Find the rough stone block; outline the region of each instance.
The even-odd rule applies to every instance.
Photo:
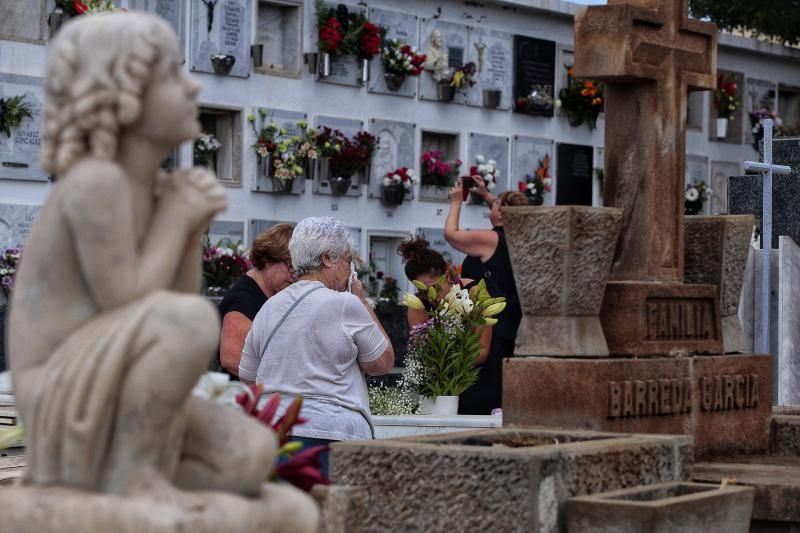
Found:
[[[754,491],[751,487],[728,486],[723,489],[715,484],[672,482],[573,498],[567,504],[568,533],[574,533],[668,533],[678,531],[685,533],[748,533],[753,507]]]
[[[695,451],[701,457],[712,453],[762,452],[767,450],[772,388],[771,360],[767,355],[727,355],[672,358],[664,357],[633,359],[613,358],[609,359],[517,358],[504,360],[503,427],[542,426],[588,429],[602,431],[690,435],[694,437]]]
[[[320,527],[318,533],[362,533],[366,522],[367,494],[363,487],[340,485],[317,485],[312,489],[311,494],[320,506]]]
[[[800,416],[795,415],[773,415],[770,427],[770,439],[769,443],[770,453],[774,455],[800,457]]]
[[[686,479],[691,473],[691,439],[680,436],[629,435],[527,428],[519,430],[499,429],[393,440],[340,442],[332,444],[331,465],[333,482],[365,487],[369,498],[365,532],[424,531],[429,532],[476,531],[533,532],[562,530],[566,525],[564,514],[565,504],[570,497],[650,483]]]
[[[502,211],[506,236],[517,289],[523,313],[514,353],[521,355],[579,356],[588,355],[598,356],[608,352],[602,328],[598,318],[622,217],[622,209],[572,206],[549,207],[503,207]]]
[[[600,317],[611,355],[653,355],[707,353],[718,354],[723,352],[722,334],[717,287],[712,285],[692,285],[677,283],[611,282],[607,286]]]
[[[737,313],[743,284],[754,220],[753,215],[740,215],[738,216],[690,216],[685,218],[685,261],[684,282],[691,284],[709,284],[719,287],[724,352],[745,351],[746,347]]]

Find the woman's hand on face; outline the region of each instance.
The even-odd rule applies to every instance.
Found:
[[[363,285],[361,281],[357,278],[352,280],[351,288],[351,292],[362,300],[365,299],[365,293]]]
[[[459,177],[449,192],[451,204],[461,203],[463,199],[463,186],[462,181]]]

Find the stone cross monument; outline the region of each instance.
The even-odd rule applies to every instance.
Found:
[[[606,82],[605,205],[624,208],[623,222],[601,317],[611,353],[635,355],[681,351],[718,353],[722,350],[717,289],[709,285],[683,285],[684,253],[685,120],[687,107],[687,90],[714,89],[716,73],[716,29],[714,24],[688,19],[688,0],[609,0],[609,5],[582,9],[575,18],[575,74]]]

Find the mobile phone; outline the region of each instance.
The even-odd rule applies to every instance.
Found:
[[[347,291],[352,293],[352,285],[353,281],[356,277],[357,276],[354,262],[352,260],[350,263],[350,275],[348,279],[348,282]]]
[[[465,176],[461,178],[462,180],[462,201],[465,202],[468,200],[470,191],[469,189],[476,186],[475,181],[471,176]]]

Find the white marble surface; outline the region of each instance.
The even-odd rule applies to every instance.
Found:
[[[779,261],[778,304],[779,308],[778,329],[778,364],[779,370],[777,378],[778,400],[778,405],[797,405],[800,401],[800,248],[790,237],[780,236],[779,241]]]
[[[463,431],[471,429],[481,429],[497,427],[502,427],[502,415],[455,415],[451,416],[431,415],[408,415],[406,416],[374,416],[373,421],[375,429],[375,439],[381,439],[394,438]]]

